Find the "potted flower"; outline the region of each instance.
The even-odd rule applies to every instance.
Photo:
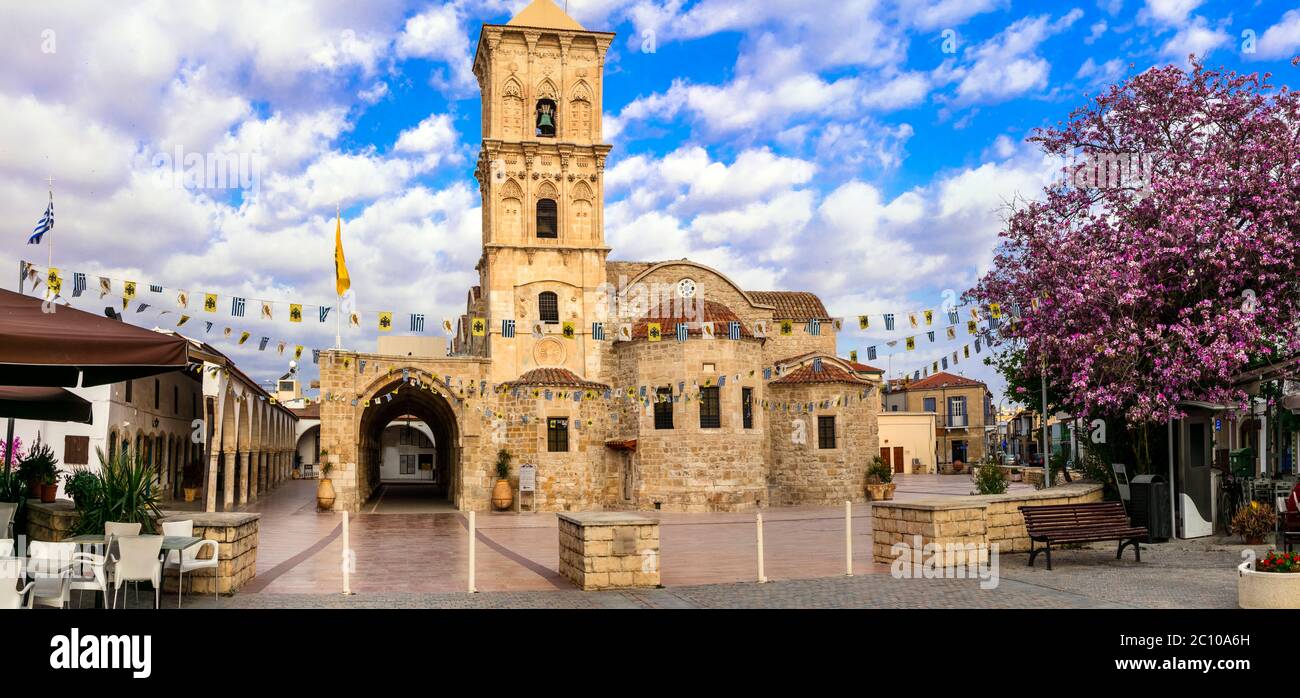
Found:
[[[509,467],[512,456],[507,449],[500,449],[497,455],[496,466],[497,479],[492,491],[492,505],[499,511],[508,510],[513,500],[513,492],[509,480]]]
[[[1239,608],[1300,609],[1300,553],[1279,552],[1274,550],[1258,560],[1248,559],[1239,566],[1238,590]]]
[[[1263,543],[1264,536],[1274,531],[1277,524],[1277,515],[1273,508],[1267,504],[1263,504],[1257,501],[1251,501],[1249,506],[1240,508],[1233,517],[1230,523],[1231,532],[1242,537],[1247,545],[1258,545]]]
[[[30,495],[44,499],[44,487],[48,484],[53,484],[57,493],[58,460],[54,457],[53,449],[47,444],[42,443],[39,437],[18,466],[19,476],[27,481]]]
[[[329,510],[333,508],[336,498],[336,494],[329,476],[333,468],[333,464],[327,461],[322,463],[321,468],[321,476],[318,482],[317,493],[318,508],[322,510]]]
[[[872,501],[892,500],[896,486],[892,481],[893,472],[891,467],[883,462],[879,456],[875,456],[867,472],[865,489],[868,499]]]

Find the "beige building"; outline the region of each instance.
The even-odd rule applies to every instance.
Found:
[[[923,412],[935,415],[936,448],[937,466],[941,471],[950,468],[954,462],[968,464],[981,462],[986,452],[985,424],[992,421],[991,394],[983,382],[945,372],[939,372],[917,381],[893,384],[886,400],[888,412]]]
[[[544,510],[619,509],[730,511],[772,505],[862,500],[866,466],[878,450],[879,370],[835,357],[835,322],[811,292],[745,290],[720,271],[686,259],[653,262],[611,261],[604,236],[604,173],[611,146],[600,141],[605,55],[614,35],[583,29],[549,0],[536,0],[505,25],[484,25],[473,64],[482,94],[482,147],[475,173],[483,200],[483,253],[448,354],[327,352],[321,354],[320,444],[334,466],[336,507],[356,510],[382,483],[383,433],[393,421],[409,416],[427,425],[433,442],[433,480],[448,484],[439,494],[461,509],[487,509],[498,449],[508,449],[515,465],[536,464],[538,507]]]
[[[937,445],[937,414],[927,412],[883,411],[879,415],[880,456],[883,462],[892,467],[895,473],[936,473]]]

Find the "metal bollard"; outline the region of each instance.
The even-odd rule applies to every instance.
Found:
[[[468,514],[469,548],[468,555],[468,593],[476,593],[476,525],[475,512],[471,510]]]
[[[350,520],[348,510],[343,510],[343,542],[342,561],[343,583],[342,595],[351,595],[350,584],[350,569],[352,565],[350,543]]]
[[[758,577],[758,583],[766,583],[767,579],[764,572],[764,550],[763,527],[763,521],[761,513],[756,513],[757,541]]]
[[[845,552],[846,576],[853,576],[852,524],[852,502],[846,499],[845,504]]]

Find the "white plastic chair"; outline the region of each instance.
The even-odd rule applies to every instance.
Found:
[[[181,605],[183,588],[183,574],[188,571],[192,572],[199,569],[216,569],[219,564],[219,544],[213,540],[206,540],[183,551],[169,551],[165,569],[178,569],[178,609]],[[193,520],[166,522],[162,523],[164,536],[187,537],[193,536]],[[197,556],[205,548],[211,548],[211,558],[201,559]],[[214,583],[214,600],[218,595],[218,585]]]
[[[87,590],[103,593],[106,602],[112,609],[112,600],[109,593],[109,579],[105,556],[91,553],[78,552],[73,555],[69,569],[70,583],[70,590],[78,591],[78,606],[80,606],[81,592]]]
[[[28,545],[29,559],[27,565],[27,577],[35,581],[47,579],[61,579],[67,576],[76,550],[76,544],[69,542],[30,541]],[[32,596],[28,601],[29,607],[36,602],[45,605],[57,606],[61,608],[67,605],[69,597],[66,588],[60,596]]]
[[[0,538],[12,538],[12,525],[18,504],[9,502],[0,502]]]
[[[118,555],[115,541],[120,538],[140,535],[142,528],[141,523],[106,522],[104,537],[105,541],[104,556],[106,561],[105,568],[107,579],[111,583],[114,571],[114,565],[113,561]]]
[[[17,586],[20,580],[14,577],[0,577],[0,610],[12,610],[22,608],[31,608],[31,601],[30,597],[25,604],[23,599],[34,586],[34,582],[29,582],[19,590]]]
[[[0,558],[12,557],[14,552],[14,540],[10,538],[0,539]]]
[[[124,583],[134,582],[138,583],[142,581],[151,581],[155,590],[155,608],[159,608],[161,583],[162,563],[160,558],[163,536],[150,535],[148,536],[122,537],[116,540],[119,549],[120,557],[113,558],[114,570],[112,581],[114,604],[117,596],[117,591]]]

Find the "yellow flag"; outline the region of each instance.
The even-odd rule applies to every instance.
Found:
[[[482,318],[474,317],[471,322],[471,335],[477,337],[481,337],[486,335],[486,321]]]
[[[217,309],[217,294],[204,293],[204,310],[207,312],[215,312]]]
[[[341,239],[341,214],[339,214],[336,223],[336,245],[335,254],[336,276],[336,293],[341,296],[350,289],[350,277],[347,270],[345,260]]]
[[[562,336],[567,339],[574,339],[576,334],[575,327],[572,322],[564,322],[562,325]]]
[[[661,328],[660,323],[647,323],[647,338],[649,342],[656,342],[661,341]]]
[[[290,304],[290,322],[302,322],[302,308],[301,304]]]
[[[392,312],[386,311],[378,313],[378,327],[379,331],[390,331],[392,328]]]

